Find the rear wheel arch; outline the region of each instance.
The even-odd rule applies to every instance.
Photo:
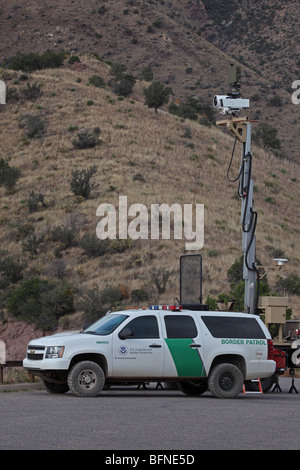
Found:
[[[228,354],[224,355],[220,355],[214,358],[210,368],[210,371],[212,371],[214,367],[220,364],[225,363],[230,363],[234,365],[240,369],[244,377],[246,377],[246,362],[244,357],[240,355],[232,354]]]

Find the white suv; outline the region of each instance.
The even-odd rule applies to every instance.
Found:
[[[124,383],[128,384],[151,382],[177,382],[180,390],[189,395],[199,395],[208,390],[215,396],[221,398],[235,398],[242,390],[244,381],[272,376],[275,371],[276,363],[272,360],[273,346],[269,332],[258,316],[241,313],[216,312],[183,310],[176,306],[153,306],[148,309],[128,310],[107,314],[94,324],[82,332],[74,334],[58,334],[33,340],[29,344],[26,358],[23,363],[24,368],[41,377],[48,391],[52,393],[64,393],[70,390],[78,396],[90,397],[98,395],[105,386]]]

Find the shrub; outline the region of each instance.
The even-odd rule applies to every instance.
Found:
[[[76,63],[80,63],[81,62],[79,56],[73,55],[72,57],[71,55],[68,61],[68,63],[72,65],[72,64]]]
[[[124,75],[117,81],[113,84],[113,90],[117,95],[126,97],[132,94],[134,85],[136,81],[136,80],[132,75],[128,74],[127,74],[125,75]]]
[[[76,232],[73,228],[67,225],[64,225],[60,226],[54,226],[51,231],[51,240],[55,242],[61,242],[61,249],[67,249],[71,247],[72,246],[76,245],[76,239],[75,241]]]
[[[105,82],[103,78],[101,76],[97,75],[93,75],[92,77],[89,77],[89,84],[90,84],[96,87],[103,88],[105,87]]]
[[[150,270],[150,277],[151,281],[153,284],[157,289],[159,294],[164,293],[166,290],[166,286],[172,273],[172,272],[163,267],[159,267],[161,268],[154,268]]]
[[[27,83],[26,87],[23,87],[21,90],[22,95],[27,99],[32,100],[34,100],[41,96],[41,93],[42,95],[40,84],[39,86],[37,82],[35,82],[31,85],[30,83]]]
[[[44,242],[45,236],[44,234],[39,235],[39,236],[34,233],[30,233],[24,240],[22,244],[22,249],[24,252],[28,252],[32,256],[36,256],[38,255],[38,251],[43,242]]]
[[[4,186],[5,187],[7,191],[12,191],[15,187],[15,186],[21,175],[21,171],[15,167],[11,167],[5,159],[1,158],[0,159],[0,186]]]
[[[131,299],[136,302],[140,302],[147,301],[149,300],[149,296],[148,292],[144,289],[140,288],[141,289],[133,289],[131,292]]]
[[[39,115],[25,115],[19,119],[19,123],[18,124],[20,129],[25,129],[27,137],[32,138],[40,138],[44,133],[46,126],[45,122],[41,116]]]
[[[23,271],[26,267],[26,263],[17,258],[16,258],[9,255],[4,257],[0,258],[0,271],[4,278],[8,281],[14,284],[18,282],[23,279]]]
[[[92,131],[85,129],[82,130],[77,133],[77,138],[72,141],[73,146],[78,149],[85,149],[95,147],[99,142],[98,136],[101,132],[98,132],[99,128],[97,128]]]
[[[85,234],[81,240],[79,241],[79,245],[83,250],[85,254],[89,257],[92,257],[101,256],[105,254],[109,248],[110,242],[109,240],[101,240],[94,234]]]
[[[150,81],[149,82],[153,80],[153,72],[150,66],[146,66],[142,68],[141,74],[141,78],[146,81]]]
[[[32,213],[36,212],[41,207],[46,207],[46,205],[44,201],[44,196],[40,193],[36,194],[33,189],[29,195],[27,203],[28,205],[29,212]]]
[[[97,167],[92,165],[89,169],[77,170],[72,171],[72,178],[70,183],[71,189],[74,195],[82,197],[86,199],[90,197],[92,189],[95,187],[95,184],[90,181],[97,171]]]
[[[57,326],[59,318],[74,311],[74,292],[73,287],[63,280],[55,281],[50,281],[37,278],[30,278],[23,282],[22,285],[11,291],[6,303],[8,310],[18,319],[31,323],[36,323],[37,327],[45,330],[49,330],[53,329]]]
[[[6,61],[6,66],[14,70],[21,70],[25,72],[30,72],[47,68],[59,68],[63,63],[65,56],[65,52],[58,52],[49,50],[40,55],[34,52],[24,53],[20,52]]]
[[[254,135],[254,141],[259,144],[264,148],[268,148],[272,150],[279,150],[281,149],[281,145],[280,141],[277,137],[278,130],[267,123],[260,123],[257,127],[256,133]]]
[[[296,274],[290,274],[285,278],[281,278],[283,277],[279,276],[275,286],[277,291],[282,295],[300,295],[300,276]]]
[[[85,321],[90,322],[95,321],[103,316],[107,311],[107,310],[116,308],[124,299],[128,298],[128,293],[127,289],[122,286],[117,287],[111,286],[106,286],[101,290],[97,284],[94,284],[92,288],[79,292],[77,303],[77,308],[81,310],[86,313]]]

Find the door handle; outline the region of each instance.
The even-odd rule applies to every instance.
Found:
[[[188,345],[190,346],[188,347],[195,348],[199,348],[202,346],[200,344],[192,343]]]
[[[150,345],[149,346],[149,347],[154,348],[159,348],[163,347],[159,344],[152,344]]]

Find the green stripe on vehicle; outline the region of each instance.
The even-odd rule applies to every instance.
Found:
[[[203,363],[200,356],[198,350],[188,346],[195,341],[192,339],[187,338],[173,339],[165,339],[166,343],[169,349],[175,364],[176,369],[179,377],[205,377],[206,375]]]

